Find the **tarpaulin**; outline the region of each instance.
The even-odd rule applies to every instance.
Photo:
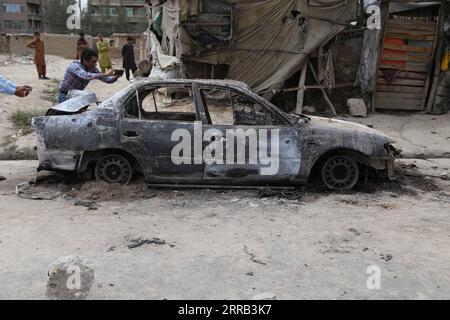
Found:
[[[300,70],[307,56],[320,46],[327,42],[352,21],[356,20],[357,0],[205,0],[201,1],[171,0],[164,3],[163,30],[168,33],[162,38],[178,42],[175,55],[187,60],[214,64],[225,63],[230,66],[227,78],[247,82],[256,92],[271,91],[271,89],[279,89],[287,79]],[[231,40],[227,45],[219,48],[200,50],[194,46],[190,35],[183,27],[183,22],[187,22],[192,16],[203,13],[206,7],[222,10],[226,10],[226,3],[230,3],[230,13],[232,17]],[[174,12],[179,12],[179,17],[172,16]],[[173,54],[171,44],[169,49],[168,53]],[[207,2],[209,6],[203,6],[202,2]]]

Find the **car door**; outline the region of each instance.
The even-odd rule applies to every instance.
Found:
[[[204,178],[207,183],[218,184],[233,184],[288,183],[296,178],[300,170],[301,158],[299,133],[289,122],[265,104],[264,100],[251,96],[244,91],[231,90],[204,86],[199,88],[202,106],[208,118],[208,123],[203,126],[204,142],[205,174]]]
[[[188,140],[195,136],[195,127],[200,117],[196,109],[191,85],[187,86],[173,85],[162,87],[149,87],[138,91],[124,104],[122,117],[120,121],[120,139],[122,144],[143,163],[143,168],[146,178],[155,182],[197,182],[202,179],[204,172],[204,164],[194,159],[195,154],[186,149],[183,154],[178,154],[175,158],[173,153],[182,141],[190,148],[191,144]],[[169,100],[168,104],[163,101]]]

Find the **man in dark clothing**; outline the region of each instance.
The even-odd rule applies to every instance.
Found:
[[[124,45],[122,49],[123,65],[124,70],[125,68],[126,78],[129,82],[130,79],[130,70],[131,70],[133,74],[137,69],[137,67],[135,61],[133,43],[134,41],[132,37],[128,37],[127,40],[127,44]]]
[[[85,37],[84,33],[80,33],[79,35],[79,39],[77,41],[77,49],[76,47],[77,52],[76,56],[76,60],[79,60],[84,49],[90,48],[89,47],[88,42],[85,40],[84,35]]]

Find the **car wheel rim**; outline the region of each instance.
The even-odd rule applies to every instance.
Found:
[[[340,190],[344,190],[353,188],[357,182],[359,174],[358,166],[355,161],[347,157],[341,156],[337,156],[339,157],[334,157],[327,161],[323,168],[322,174],[323,180],[326,186],[331,189]]]
[[[98,164],[97,169],[97,176],[98,180],[102,180],[109,183],[117,183],[124,184],[128,183],[131,179],[132,175],[132,170],[128,161],[122,157],[114,156],[104,157]]]

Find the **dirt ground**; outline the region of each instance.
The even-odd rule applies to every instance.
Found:
[[[0,281],[2,285],[0,299],[45,299],[48,266],[61,256],[80,255],[87,258],[95,267],[95,282],[88,299],[250,299],[255,295],[268,292],[280,299],[314,299],[318,298],[341,299],[449,299],[450,292],[450,181],[441,179],[440,174],[449,170],[450,160],[437,160],[430,161],[420,160],[399,162],[400,181],[373,183],[354,193],[326,193],[310,189],[265,197],[257,190],[222,190],[148,189],[138,181],[127,187],[113,187],[96,183],[68,186],[53,176],[40,175],[39,183],[17,195],[15,191],[16,185],[35,176],[36,161],[2,161],[1,168],[7,179],[0,183]],[[374,265],[381,269],[381,290],[367,289],[367,268]]]
[[[129,187],[113,186],[92,182],[84,184],[67,184],[58,176],[41,172],[36,180],[37,161],[0,161],[0,174],[7,179],[0,182],[0,299],[45,299],[49,265],[62,256],[80,255],[88,259],[95,267],[95,282],[88,295],[88,299],[252,299],[255,295],[266,293],[279,299],[448,299],[450,295],[450,133],[450,116],[376,114],[364,119],[342,118],[374,126],[397,139],[407,158],[398,162],[398,180],[393,182],[378,181],[362,186],[355,192],[331,193],[311,187],[294,190],[255,190],[169,189],[148,188],[140,181],[134,181]],[[12,63],[0,63],[0,73],[21,84],[30,84],[36,88],[27,99],[0,96],[0,140],[13,135],[18,148],[35,145],[33,133],[23,136],[12,127],[7,117],[16,109],[47,108],[51,103],[42,99],[47,84],[36,79],[33,66],[23,57]],[[126,85],[126,81],[122,79],[113,86],[94,81],[90,86],[102,100]],[[48,75],[60,79],[68,60],[56,57],[48,57]],[[368,266],[377,266],[381,272],[381,288],[372,290],[367,287]],[[36,182],[17,194],[16,185],[28,181]]]

